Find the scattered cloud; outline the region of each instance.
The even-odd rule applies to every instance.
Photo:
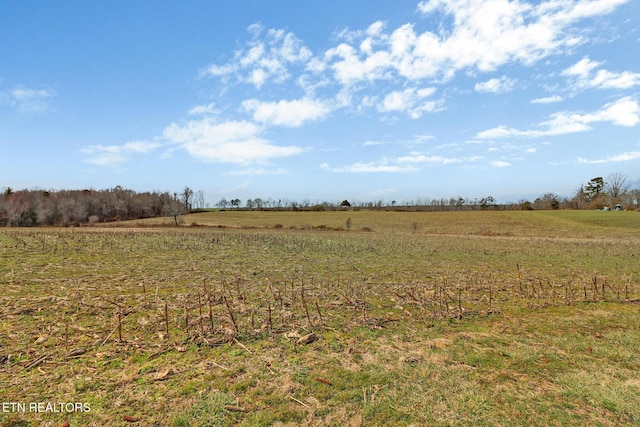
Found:
[[[392,75],[390,69],[393,59],[390,53],[384,50],[376,51],[372,50],[372,40],[370,36],[369,38],[359,45],[361,46],[366,45],[364,52],[346,43],[342,43],[336,47],[332,48],[325,52],[323,60],[327,65],[323,68],[333,69],[333,76],[335,80],[344,86],[351,86],[362,81],[372,82],[376,80],[385,79],[391,79]]]
[[[225,92],[233,82],[243,85],[241,97],[235,99],[236,109],[243,117],[219,119],[219,107],[213,102],[195,106],[189,111],[190,121],[170,124],[158,139],[167,151],[183,150],[200,161],[240,165],[241,169],[229,171],[226,175],[282,175],[288,171],[269,164],[275,159],[300,155],[306,149],[295,145],[280,145],[265,136],[271,127],[296,128],[326,119],[340,109],[351,109],[358,113],[368,110],[380,113],[383,121],[395,113],[418,121],[427,114],[445,110],[445,100],[457,91],[446,86],[460,73],[478,79],[473,88],[477,93],[498,94],[512,91],[525,79],[520,75],[508,77],[518,66],[528,67],[548,57],[572,51],[589,40],[590,31],[575,24],[580,20],[608,13],[629,0],[544,0],[540,2],[509,0],[425,0],[418,3],[419,21],[392,28],[382,21],[376,21],[364,30],[343,30],[331,46],[314,53],[294,33],[253,24],[246,29],[250,38],[225,61],[209,65],[200,74],[222,80]],[[640,123],[640,107],[634,98],[626,96],[592,111],[558,111],[528,129],[518,129],[505,124],[478,133],[470,143],[493,145],[485,152],[446,137],[434,153],[415,151],[399,157],[397,153],[372,161],[342,160],[347,164],[337,166],[322,162],[320,169],[343,173],[404,173],[444,165],[466,165],[480,161],[494,168],[506,168],[519,161],[516,157],[486,158],[476,153],[497,157],[510,150],[522,156],[537,153],[536,149],[521,145],[508,149],[488,140],[511,138],[541,138],[588,131],[597,123],[631,127]],[[628,89],[640,85],[640,73],[607,71],[602,64],[586,56],[572,66],[554,74],[554,78],[569,79],[571,89]],[[121,146],[91,146],[83,150],[91,163],[106,165],[126,162],[136,150],[135,145]],[[549,86],[546,93],[552,95],[524,101],[533,104],[552,104],[564,101],[567,91]],[[365,140],[361,146],[416,144],[435,138],[427,135],[407,143],[407,135],[396,140]],[[441,25],[424,31],[424,23],[436,18]],[[420,129],[430,133],[430,127]],[[274,87],[286,82],[290,85]]]
[[[507,78],[505,75],[500,78],[494,78],[487,81],[486,82],[476,83],[474,88],[476,92],[491,93],[498,94],[507,92],[512,91],[515,85],[516,81],[512,79]]]
[[[264,102],[254,99],[250,99],[242,102],[242,107],[247,111],[252,112],[254,121],[268,125],[273,125],[289,127],[298,127],[309,121],[314,121],[324,119],[331,111],[331,107],[325,102],[306,98],[288,101],[284,100],[277,102]]]
[[[391,173],[402,172],[413,172],[418,171],[420,167],[437,166],[453,164],[471,163],[482,159],[482,156],[447,157],[436,155],[437,156],[423,154],[418,152],[411,152],[409,155],[392,158],[384,158],[376,161],[368,162],[359,161],[349,165],[338,167],[331,167],[325,162],[319,167],[336,172],[362,173],[381,172],[387,172]]]
[[[563,101],[563,97],[559,95],[552,95],[554,96],[546,97],[536,98],[532,100],[531,101],[532,104],[544,104],[557,103]]]
[[[388,94],[378,106],[378,111],[383,112],[403,112],[413,119],[417,119],[421,117],[424,112],[432,112],[438,109],[441,103],[440,101],[422,101],[426,98],[432,95],[437,90],[434,88],[425,88],[421,89],[412,88],[401,91],[394,91]]]
[[[253,37],[244,48],[235,51],[233,60],[221,65],[213,64],[200,73],[204,75],[227,78],[234,75],[239,82],[253,84],[258,90],[269,81],[282,83],[291,77],[289,67],[295,64],[304,63],[310,60],[312,56],[311,52],[293,33],[278,29],[266,29],[260,24],[253,24],[247,28]]]
[[[52,110],[52,103],[57,96],[57,92],[50,88],[40,89],[31,89],[21,85],[16,85],[13,89],[6,91],[0,91],[0,103],[10,106],[23,113],[43,113]]]
[[[219,121],[214,117],[217,112],[214,103],[196,106],[189,111],[189,115],[202,117],[183,124],[172,123],[164,129],[162,136],[155,138],[156,142],[135,141],[122,145],[92,145],[81,150],[87,157],[86,162],[106,166],[117,165],[130,160],[133,153],[146,153],[161,146],[166,149],[161,158],[170,158],[177,149],[183,149],[193,157],[204,162],[229,163],[246,166],[256,163],[265,163],[272,159],[300,154],[304,149],[293,145],[287,146],[276,145],[261,135],[265,132],[265,127],[258,124],[293,127],[300,126],[305,122],[322,118],[330,112],[329,107],[318,101],[303,99],[291,101],[281,101],[277,103],[263,103],[256,100],[245,101],[242,105],[244,109],[253,112],[254,121],[239,120]],[[285,169],[248,168],[243,170],[230,172],[230,175],[282,174]]]
[[[287,170],[283,168],[272,169],[268,169],[263,167],[259,168],[250,168],[238,170],[230,171],[223,174],[226,175],[233,175],[237,176],[254,175],[282,175],[287,174]]]
[[[606,158],[600,159],[590,160],[585,158],[579,157],[577,158],[578,163],[595,164],[609,163],[616,162],[623,162],[636,160],[640,160],[640,151],[634,151],[632,152],[627,152],[617,155]]]
[[[490,165],[495,168],[502,168],[511,166],[511,163],[505,161],[499,160],[494,160],[490,162]]]
[[[508,62],[520,62],[526,65],[531,64],[559,50],[573,47],[585,41],[585,35],[571,28],[573,24],[580,19],[611,12],[618,5],[626,2],[626,0],[613,0],[543,1],[535,4],[504,0],[494,0],[490,2],[474,0],[430,0],[419,2],[418,11],[425,15],[443,13],[451,17],[454,23],[453,30],[439,34],[425,33],[416,38],[420,43],[422,57],[435,59],[444,75],[450,74],[462,68],[474,68],[482,72],[489,72]]]
[[[619,73],[613,72],[603,69],[598,69],[602,63],[593,61],[586,55],[580,61],[568,68],[562,71],[562,75],[569,77],[572,81],[573,87],[580,90],[589,89],[628,89],[636,86],[640,86],[640,73],[634,73],[626,71]]]
[[[282,83],[293,78],[309,99],[313,99],[317,90],[333,91],[324,98],[333,100],[332,108],[353,107],[359,110],[373,107],[383,113],[398,112],[417,119],[426,113],[442,110],[444,101],[427,100],[435,91],[434,85],[449,81],[462,70],[472,74],[495,72],[499,67],[509,64],[531,65],[551,55],[569,51],[589,41],[589,33],[576,25],[580,20],[609,13],[628,0],[588,0],[527,2],[503,0],[429,0],[418,3],[417,11],[424,20],[434,17],[443,22],[439,29],[420,31],[423,22],[407,23],[391,29],[383,21],[376,21],[364,30],[345,29],[337,34],[337,44],[314,54],[295,34],[279,29],[266,29],[260,23],[247,27],[251,39],[226,62],[210,65],[203,71],[205,75],[252,85],[259,90],[268,82]],[[251,99],[246,101],[256,115],[284,122],[277,110],[288,105],[268,101]],[[504,76],[475,84],[476,92],[503,93],[514,89],[516,80]],[[557,97],[539,98],[534,103],[560,102]],[[364,92],[376,84],[376,97]]]
[[[81,149],[81,152],[87,155],[85,162],[102,166],[116,166],[122,163],[129,161],[132,155],[149,153],[162,145],[156,142],[142,141],[133,141],[120,145],[112,145],[108,146],[102,145],[92,145]]]
[[[426,144],[427,142],[435,140],[435,136],[431,135],[416,135],[409,138],[404,139],[400,139],[396,138],[387,140],[370,140],[366,141],[361,145],[366,146],[391,145],[413,146]],[[435,148],[442,148],[445,146],[442,145]],[[450,144],[451,147],[457,144]]]
[[[515,137],[535,137],[554,136],[587,131],[592,129],[590,124],[601,122],[608,122],[614,125],[630,127],[634,126],[640,122],[640,107],[636,101],[630,97],[624,97],[614,102],[606,104],[599,110],[592,113],[584,114],[563,111],[553,114],[550,119],[539,124],[542,129],[519,130],[502,125],[495,128],[480,132],[476,136],[477,139],[495,139]]]
[[[417,170],[417,168],[412,166],[388,164],[386,161],[380,161],[378,162],[356,162],[350,165],[338,167],[331,167],[326,163],[321,164],[321,168],[330,170],[334,172],[363,173],[377,173],[381,172],[388,173],[409,172],[413,172]]]
[[[190,121],[184,125],[172,124],[165,129],[163,136],[166,141],[179,146],[187,151],[192,156],[203,161],[233,163],[243,165],[247,165],[257,162],[264,162],[274,158],[296,155],[304,152],[302,148],[295,146],[278,146],[261,136],[262,128],[255,124],[247,121],[229,121],[219,123],[210,118],[199,120]]]
[[[195,107],[194,107],[189,111],[189,115],[208,115],[216,113],[215,104],[214,102],[204,105],[199,105]]]
[[[443,165],[472,162],[482,159],[483,158],[480,156],[451,157],[426,155],[417,152],[413,152],[406,156],[398,157],[395,161],[405,164],[420,164]]]
[[[369,140],[367,141],[366,141],[361,145],[366,146],[372,146],[388,144],[388,142],[378,141],[373,140]]]

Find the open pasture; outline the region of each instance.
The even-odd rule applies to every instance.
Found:
[[[183,227],[158,227],[166,218],[83,229],[5,229],[0,231],[0,402],[79,402],[88,404],[90,411],[34,412],[4,411],[0,415],[0,426],[119,425],[171,426],[270,425],[630,425],[640,423],[640,311],[640,214],[633,212],[241,212],[227,211],[185,215]]]

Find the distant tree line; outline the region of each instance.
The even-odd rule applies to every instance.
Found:
[[[15,191],[8,186],[0,195],[0,226],[78,226],[96,223],[156,217],[170,217],[178,226],[184,213],[198,211],[209,207],[202,192],[186,187],[180,193],[158,192],[138,192],[117,186],[111,189],[99,190],[90,189],[80,190],[44,190],[36,189]],[[221,199],[216,205],[217,209],[251,210],[327,211],[334,210],[439,211],[541,209],[614,209],[637,210],[640,206],[640,185],[633,186],[624,175],[615,173],[606,178],[596,177],[581,185],[571,197],[561,197],[554,193],[544,194],[533,201],[521,200],[516,203],[500,203],[492,196],[471,199],[462,197],[431,199],[426,197],[413,199],[401,202],[370,201],[313,202],[306,199],[299,202],[287,199],[260,198],[248,199],[243,202],[239,198]]]
[[[494,209],[498,207],[496,200],[491,195],[484,198],[466,199],[461,197],[448,199],[443,198],[439,199],[418,198],[399,203],[395,200],[388,202],[382,200],[372,201],[352,201],[344,200],[340,203],[326,201],[316,202],[306,199],[299,201],[284,199],[259,198],[248,199],[244,202],[237,198],[228,200],[224,197],[216,204],[216,208],[224,210],[275,210],[298,211],[325,211],[348,210],[394,210],[398,211],[407,210],[434,211],[442,211],[488,209]]]
[[[180,215],[191,208],[191,199],[184,200],[185,191],[181,195],[164,192],[137,192],[117,186],[111,189],[101,190],[88,189],[82,190],[23,190],[15,191],[8,186],[0,196],[0,226],[75,226],[95,223],[163,216],[173,217],[177,223]]]
[[[640,200],[640,184],[633,187],[626,176],[616,173],[609,176],[606,180],[601,177],[594,178],[579,187],[574,194],[568,197],[563,197],[553,193],[544,194],[532,201],[522,199],[516,202],[499,203],[492,195],[480,198],[465,198],[460,196],[449,198],[435,198],[421,197],[399,202],[395,200],[389,201],[353,201],[344,200],[340,202],[313,202],[307,199],[300,201],[285,199],[262,198],[248,199],[244,202],[238,198],[223,198],[215,205],[218,209],[247,210],[327,211],[340,210],[357,210],[432,211],[506,210],[561,209],[613,209],[617,206],[626,210],[635,210],[639,208]]]

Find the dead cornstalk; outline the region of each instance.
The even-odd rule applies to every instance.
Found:
[[[231,307],[225,295],[223,299],[227,308],[228,312],[236,333],[240,332],[239,331],[238,324],[237,326],[236,320]]]
[[[122,314],[119,310],[118,315],[118,337],[120,342],[122,342],[123,341],[122,336]]]
[[[204,334],[203,319],[203,310],[201,296],[199,295],[198,294],[199,313],[199,322],[198,320],[200,332],[202,334]]]
[[[493,297],[492,286],[490,282],[489,287],[489,310],[491,313],[492,309]]]
[[[534,280],[531,280],[531,298],[537,298],[537,294]]]
[[[432,306],[432,317],[434,320],[437,316],[436,314],[436,310],[437,290],[437,283],[435,280],[434,283],[433,295]]]
[[[65,353],[68,353],[69,341],[69,326],[68,319],[65,318]]]
[[[223,278],[221,281],[221,288],[222,286],[221,293],[221,298],[224,298],[226,293],[228,293],[226,284],[226,280]]]
[[[189,335],[189,311],[187,301],[185,301],[184,308],[184,313],[185,327],[185,331],[188,337]]]
[[[320,324],[323,325],[324,325],[324,323],[320,308],[318,303],[318,299],[316,297],[315,302],[315,306],[320,320]]]
[[[625,300],[628,301],[629,301],[629,284],[631,280],[630,278],[625,285]]]
[[[169,331],[169,324],[168,307],[168,303],[165,299],[165,307],[164,311],[165,317],[165,326],[167,339],[169,339],[170,336]]]
[[[244,296],[240,287],[240,280],[241,280],[238,276],[235,281],[235,285],[237,294],[238,294],[238,299],[243,301],[244,303],[245,299],[245,294]]]
[[[305,297],[304,292],[304,281],[302,281],[301,286],[301,300],[307,317],[309,325],[309,327],[313,327],[313,323],[309,314],[308,308]]]
[[[211,301],[209,298],[208,303],[208,307],[209,315],[211,326],[212,332],[215,328],[214,321],[213,317]]]
[[[251,329],[252,331],[255,330],[255,310],[253,306],[251,308],[250,318],[251,322]]]
[[[522,276],[519,264],[516,264],[517,273],[518,277],[519,290],[521,297],[525,294],[524,293],[522,283]]]

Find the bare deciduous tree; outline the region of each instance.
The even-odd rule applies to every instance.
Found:
[[[605,184],[605,191],[608,195],[614,199],[618,199],[622,196],[629,191],[630,187],[627,177],[619,173],[613,173],[607,177]]]
[[[181,199],[184,205],[184,209],[188,212],[192,209],[192,199],[194,192],[194,191],[187,186],[186,185],[181,195]]]
[[[199,190],[194,193],[193,200],[193,206],[197,209],[204,209],[205,207],[205,198],[203,190]]]
[[[171,217],[174,221],[176,226],[181,225],[182,221],[181,215],[188,211],[185,208],[183,202],[175,199],[167,201],[165,205],[163,210],[165,215]]]

